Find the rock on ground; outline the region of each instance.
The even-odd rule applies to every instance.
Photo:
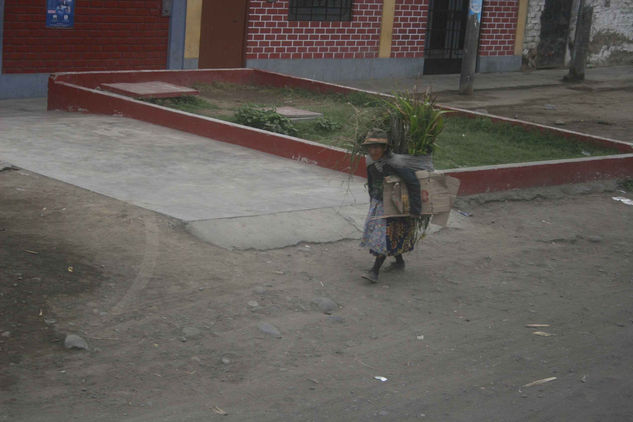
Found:
[[[191,338],[199,336],[201,334],[201,330],[197,328],[193,327],[186,327],[182,329],[182,331],[183,335],[188,338]]]
[[[81,337],[74,334],[70,334],[66,336],[64,343],[65,348],[70,349],[75,349],[88,350],[89,347],[86,341]]]
[[[259,330],[266,334],[270,335],[277,338],[281,338],[282,337],[280,332],[278,328],[271,324],[266,322],[259,322],[258,325]]]
[[[338,309],[338,305],[332,300],[326,297],[317,297],[312,300],[312,305],[316,307],[325,314],[330,314]]]

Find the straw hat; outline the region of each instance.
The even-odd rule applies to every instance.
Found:
[[[362,145],[366,146],[371,145],[383,145],[388,146],[388,138],[386,133],[384,130],[375,128],[369,131]]]

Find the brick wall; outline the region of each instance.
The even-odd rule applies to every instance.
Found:
[[[246,59],[278,59],[373,58],[377,57],[379,43],[382,8],[382,0],[355,0],[353,8],[353,20],[348,22],[328,22],[288,21],[288,0],[280,0],[274,3],[263,1],[250,1]]]
[[[514,47],[518,14],[518,0],[494,0],[490,1],[484,0],[481,24],[479,54],[481,56],[508,56],[514,54]]]
[[[169,18],[161,16],[161,0],[143,1],[100,1],[80,0],[76,2],[74,29],[46,29],[45,24],[46,1],[42,0],[5,0],[5,11],[2,73],[45,73],[61,71],[117,70],[130,69],[159,69],[166,68]]]
[[[429,0],[398,0],[396,3],[392,42],[392,58],[415,58],[424,56],[425,38],[427,29]]]
[[[250,1],[246,59],[309,59],[342,58],[376,58],[378,53],[382,8],[382,0],[354,0],[353,20],[349,22],[324,22],[288,21],[288,0],[280,0],[273,3],[262,1]],[[397,0],[394,19],[391,58],[415,58],[424,56],[424,47],[427,28],[429,0]],[[483,10],[480,49],[480,55],[489,56],[513,55],[518,7],[518,0],[485,0]]]

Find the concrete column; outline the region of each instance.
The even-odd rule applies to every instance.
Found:
[[[580,12],[576,26],[574,48],[571,62],[569,68],[569,74],[565,76],[563,80],[570,82],[585,80],[585,70],[591,33],[593,10],[593,6],[583,6]]]
[[[465,95],[472,95],[474,88],[474,79],[477,67],[479,42],[480,26],[483,0],[470,0],[465,37],[464,48],[459,86],[459,93]]]
[[[393,27],[395,15],[395,0],[383,0],[380,40],[378,58],[390,58],[392,45],[393,31]]]
[[[202,0],[187,0],[186,25],[185,50],[184,57],[184,68],[189,69],[197,69],[198,65],[200,46],[201,23],[202,11]]]
[[[167,69],[184,69],[185,38],[186,24],[187,0],[173,0],[172,11],[169,22],[168,58],[167,63]]]
[[[523,47],[527,18],[527,13],[529,0],[519,0],[519,6],[515,39],[514,55],[522,56]]]

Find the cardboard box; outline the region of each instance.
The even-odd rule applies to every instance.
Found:
[[[416,175],[420,183],[420,195],[422,203],[422,215],[433,215],[432,223],[440,225],[446,226],[448,221],[448,216],[453,205],[461,182],[457,179],[440,173],[424,171],[417,171]],[[385,217],[409,216],[409,196],[406,185],[398,176],[387,176],[384,181],[383,192],[383,197]]]

